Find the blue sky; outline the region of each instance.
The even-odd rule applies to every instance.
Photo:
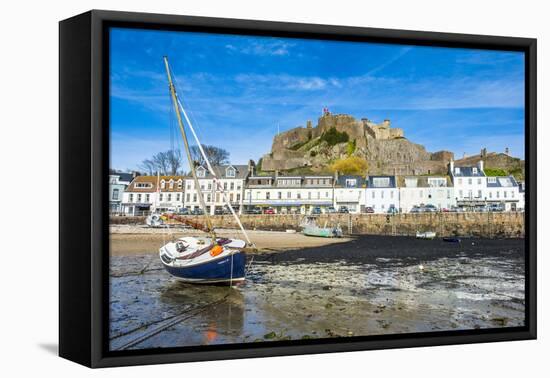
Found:
[[[478,153],[482,147],[501,153],[508,146],[514,156],[524,158],[524,58],[523,53],[348,42],[206,34],[200,33],[113,29],[111,33],[111,168],[136,169],[141,161],[172,146],[171,130],[175,124],[162,57],[167,54],[177,79],[177,88],[202,142],[228,149],[233,164],[245,163],[251,158],[256,160],[269,151],[278,126],[281,131],[304,125],[309,118],[315,124],[325,105],[334,113],[345,113],[379,122],[390,118],[393,127],[403,128],[408,139],[426,146],[429,151],[445,149],[455,152],[456,157]]]

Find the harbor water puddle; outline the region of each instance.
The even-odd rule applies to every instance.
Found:
[[[110,301],[110,347],[114,350],[275,341],[280,340],[356,336],[520,326],[524,325],[524,260],[521,252],[486,255],[482,253],[437,257],[421,261],[404,257],[367,259],[363,263],[341,259],[321,262],[306,258],[289,259],[279,258],[275,261],[262,255],[256,255],[247,274],[246,282],[237,287],[188,285],[177,281],[164,271],[156,254],[137,256],[111,256]]]

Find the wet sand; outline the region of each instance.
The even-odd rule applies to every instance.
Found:
[[[253,258],[245,283],[237,287],[187,285],[177,282],[164,271],[155,253],[118,255],[111,257],[111,349],[132,349],[183,346],[356,336],[522,326],[524,322],[524,239],[491,240],[485,239],[465,239],[459,244],[399,237],[362,236],[343,243],[299,249],[249,255],[249,261]]]
[[[186,228],[172,228],[168,229],[156,228],[149,228],[145,226],[138,226],[121,225],[110,227],[110,254],[113,256],[122,256],[144,254],[152,253],[157,254],[160,247],[169,241],[179,237],[195,235],[204,235],[204,233]],[[338,243],[348,242],[352,238],[318,238],[305,236],[300,233],[292,233],[273,231],[247,231],[251,240],[256,246],[259,252],[268,252],[317,247]],[[243,234],[236,230],[225,230],[216,230],[217,235],[221,237],[229,237],[243,239]]]

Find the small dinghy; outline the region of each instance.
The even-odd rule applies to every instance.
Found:
[[[417,230],[416,234],[416,238],[419,239],[426,239],[430,240],[435,238],[436,236],[436,232],[430,231],[422,232],[418,232]]]
[[[343,233],[341,227],[338,225],[331,227],[327,227],[327,224],[323,227],[318,226],[315,217],[306,217],[302,222],[303,234],[307,236],[320,237],[332,238],[337,237],[342,237]]]
[[[442,240],[446,242],[453,243],[461,243],[461,239],[456,237],[444,237]]]

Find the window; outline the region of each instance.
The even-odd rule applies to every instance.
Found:
[[[482,191],[480,190],[478,190],[478,194],[477,197],[480,198],[482,197]]]
[[[320,199],[321,197],[321,193],[319,190],[317,193],[317,199]]]
[[[463,198],[463,190],[459,190],[459,197],[462,198]]]
[[[172,189],[173,189],[174,185],[174,181],[171,179],[169,182],[169,188]]]
[[[142,196],[143,195],[139,194],[137,196],[137,202],[140,203],[142,198]]]
[[[282,199],[282,192],[278,192],[278,196],[277,194],[278,198],[278,199]]]
[[[375,191],[373,191],[372,194],[372,198],[375,199]]]
[[[492,192],[489,192],[489,197],[491,200],[492,196]]]
[[[230,184],[230,190],[234,190],[234,184],[232,181]]]
[[[449,190],[447,190],[447,199],[450,199],[451,197],[451,191]]]
[[[235,177],[236,173],[235,169],[232,167],[228,167],[226,170],[226,176],[229,177]]]
[[[291,192],[289,192],[291,191],[287,192],[287,198],[290,199],[291,197]]]
[[[112,200],[118,200],[119,198],[119,194],[120,190],[118,188],[114,188],[112,192]]]
[[[504,198],[507,198],[507,191],[504,190],[503,192]]]
[[[308,192],[308,199],[311,200],[311,192]]]
[[[237,193],[236,196],[236,201],[239,202],[240,201],[240,197],[241,197],[240,193]]]
[[[233,202],[233,197],[234,199],[233,193],[230,193],[229,200],[231,202]]]
[[[167,200],[169,203],[172,199],[172,194],[170,193],[168,194],[167,195]]]
[[[205,177],[206,173],[206,171],[204,167],[199,167],[196,171],[197,177]]]
[[[210,190],[212,189],[212,183],[209,182],[207,186],[207,189]]]
[[[468,185],[472,185],[472,178],[469,178],[468,181]]]
[[[160,193],[159,196],[159,201],[161,201],[162,203],[163,199],[163,193]]]
[[[186,195],[186,202],[190,202],[190,195],[188,192]]]
[[[460,168],[459,167],[455,167],[455,174],[460,174]]]
[[[381,191],[381,199],[385,198],[384,197],[384,191]]]
[[[394,197],[394,193],[392,190],[390,193],[390,198],[393,199]]]
[[[164,178],[161,182],[161,189],[165,189],[165,183],[166,185]]]
[[[511,191],[511,198],[514,198],[515,196],[515,192],[513,191]]]
[[[223,185],[224,192],[225,191],[227,190],[227,182],[224,182]]]
[[[329,196],[329,192],[325,192],[325,197],[328,198]]]
[[[372,180],[374,188],[375,187],[386,187],[390,186],[390,178],[388,177],[376,177]]]
[[[346,187],[351,188],[353,188],[357,186],[357,180],[355,179],[346,179]]]
[[[458,180],[458,185],[462,185],[462,180],[460,177]]]
[[[146,194],[145,197],[145,201],[149,203],[150,201],[150,194]]]
[[[152,188],[152,183],[145,183],[139,182],[135,184],[136,189],[137,188],[142,188],[140,189],[147,188]]]
[[[200,187],[200,189],[204,191],[205,187],[204,184],[201,184]]]
[[[478,172],[477,168],[475,167],[474,166],[472,170],[473,174],[477,174]]]
[[[498,191],[496,191],[496,197],[497,199],[500,198],[500,192]]]
[[[196,202],[197,200],[197,195],[195,192],[193,195],[193,202]]]
[[[181,199],[181,194],[179,193],[177,193],[176,197],[176,201],[178,201],[178,203]]]
[[[297,199],[301,199],[301,193],[299,192],[297,192]]]
[[[480,178],[479,177],[477,181],[478,185],[481,185],[482,183],[482,179]]]
[[[133,202],[133,195],[131,192],[129,195],[129,202]]]
[[[179,180],[178,181],[178,189],[182,189],[183,183],[181,179]]]
[[[270,198],[270,192],[268,192],[270,191],[266,192],[266,199],[269,200]]]
[[[212,198],[210,193],[208,193],[207,196],[207,202],[210,203]]]

